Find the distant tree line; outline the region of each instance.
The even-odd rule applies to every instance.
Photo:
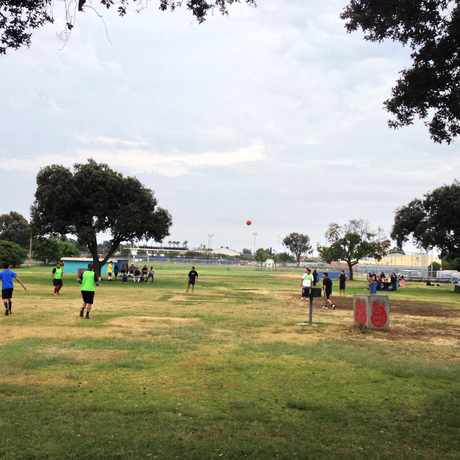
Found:
[[[49,238],[37,237],[33,237],[31,225],[24,216],[17,212],[12,211],[9,213],[0,215],[0,259],[3,263],[7,262],[14,266],[23,264],[32,249],[31,257],[35,260],[43,262],[45,264],[53,263],[64,257],[78,256],[81,249],[77,241],[63,237],[62,238],[49,236]]]
[[[160,243],[168,234],[172,221],[169,213],[158,206],[152,191],[144,187],[137,179],[124,176],[110,169],[107,165],[88,160],[86,164],[76,164],[72,170],[56,165],[45,167],[37,174],[37,189],[30,222],[22,215],[14,211],[0,216],[0,262],[21,265],[29,255],[45,264],[54,262],[66,256],[77,256],[84,250],[90,254],[97,269],[111,257],[123,244],[144,241],[151,238]],[[443,267],[460,270],[460,182],[455,181],[450,185],[444,185],[396,210],[391,237],[397,244],[397,248],[392,248],[391,241],[380,229],[374,230],[363,220],[355,219],[341,225],[336,223],[330,224],[325,235],[326,244],[316,246],[320,257],[326,263],[341,262],[347,263],[351,279],[355,266],[364,258],[371,257],[378,260],[395,251],[401,252],[404,244],[410,242],[425,250],[439,250],[443,261]],[[254,255],[249,249],[243,250],[242,259],[251,257],[261,264],[271,258],[277,263],[299,263],[314,252],[310,238],[306,233],[292,232],[282,240],[288,251],[277,254],[270,248],[259,248]],[[102,243],[96,242],[100,234],[110,234],[112,238]],[[184,255],[192,257],[203,254],[189,251]],[[170,240],[169,245],[180,243]],[[125,251],[129,251],[129,246],[124,246]]]

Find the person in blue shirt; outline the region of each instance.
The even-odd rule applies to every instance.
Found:
[[[17,276],[15,272],[11,270],[9,264],[5,263],[3,267],[4,269],[0,274],[0,279],[2,283],[2,300],[4,304],[5,310],[5,315],[7,316],[12,314],[12,299],[14,287],[14,279],[26,290],[25,286]]]
[[[377,278],[375,274],[369,274],[368,277],[368,287],[371,295],[376,295],[378,286]]]

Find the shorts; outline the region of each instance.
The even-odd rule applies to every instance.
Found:
[[[63,283],[62,279],[53,279],[53,285],[56,287],[61,286],[62,288]]]
[[[188,284],[194,286],[195,284],[195,280],[189,279]]]
[[[9,288],[5,289],[2,289],[2,299],[11,299],[13,296],[13,288]]]
[[[340,284],[339,290],[340,289],[341,290],[345,290],[346,289],[346,285],[344,284]]]
[[[303,287],[302,290],[302,297],[305,298],[309,298],[311,293],[311,288],[309,287]]]
[[[112,279],[112,272],[109,272],[108,274],[108,278],[111,279]]]
[[[94,302],[95,291],[81,291],[82,298],[84,303],[92,305]]]

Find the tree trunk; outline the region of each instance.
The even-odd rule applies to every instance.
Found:
[[[353,267],[353,265],[351,261],[347,261],[347,263],[349,270],[349,279],[351,282],[354,278]]]

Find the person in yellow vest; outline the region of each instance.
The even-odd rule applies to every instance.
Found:
[[[113,273],[113,264],[111,260],[108,264],[107,271],[107,275],[108,281],[112,281]]]
[[[58,262],[52,271],[53,281],[54,290],[53,294],[58,296],[63,285],[63,280],[64,272],[63,265],[59,262]]]
[[[83,305],[80,311],[80,317],[82,318],[89,319],[92,308],[94,303],[94,299],[96,287],[99,284],[97,275],[94,269],[93,264],[89,264],[87,270],[81,272],[79,277],[79,281],[81,284],[81,294],[83,301]],[[84,314],[86,309],[86,315]]]

